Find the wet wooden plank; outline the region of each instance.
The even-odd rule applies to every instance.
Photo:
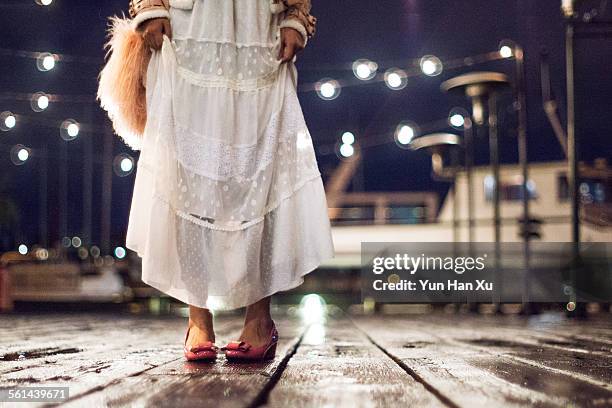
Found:
[[[412,318],[355,318],[356,325],[369,335],[377,345],[408,370],[450,401],[453,405],[462,407],[485,406],[562,406],[569,404],[569,399],[527,388],[520,383],[496,375],[483,366],[487,364],[495,364],[499,362],[498,358],[467,347],[459,347],[455,344],[450,344],[443,339],[424,330],[425,323]],[[453,330],[450,325],[446,330]]]
[[[477,350],[494,354],[501,354],[520,363],[528,364],[572,377],[582,382],[605,388],[612,383],[612,356],[607,344],[595,341],[573,341],[550,330],[538,332],[537,327],[527,319],[518,319],[513,326],[501,322],[513,320],[502,317],[495,319],[484,319],[483,325],[473,321],[471,326],[466,326],[465,322],[454,324],[447,318],[437,316],[427,319],[421,319],[420,328],[434,334],[459,347],[472,347]],[[579,330],[589,332],[590,322],[561,321],[557,323],[567,331]],[[495,326],[490,325],[496,320],[500,323]]]
[[[109,357],[146,358],[147,355],[154,355],[157,348],[164,350],[179,346],[182,328],[185,324],[185,319],[118,319],[109,317],[92,325],[91,330],[72,330],[74,327],[55,326],[55,331],[46,335],[24,332],[23,337],[16,345],[9,346],[0,362],[1,383],[12,380],[17,381],[26,374],[33,382],[40,382],[52,376],[61,376],[63,371],[79,372],[78,366],[90,364],[96,365]],[[88,316],[84,315],[80,319],[87,320]],[[44,327],[42,320],[40,326]]]
[[[286,369],[271,392],[266,407],[385,407],[404,406],[435,407],[446,406],[437,397],[427,390],[396,363],[375,346],[347,319],[335,319],[323,324],[315,324],[309,327],[296,353],[289,361]]]
[[[244,407],[255,403],[265,394],[272,381],[279,375],[287,361],[293,354],[303,333],[303,327],[295,320],[276,319],[280,337],[276,358],[272,361],[259,364],[248,364],[230,363],[222,356],[214,363],[187,362],[180,358],[138,374],[117,379],[103,388],[94,390],[63,405],[69,407],[94,406],[160,406],[193,407],[211,406],[220,407]],[[237,330],[232,335],[228,340],[238,335]]]
[[[165,363],[182,358],[182,342],[187,319],[127,319],[110,319],[86,334],[73,336],[73,341],[78,338],[80,348],[75,353],[50,353],[39,356],[32,353],[35,336],[23,343],[22,349],[26,350],[24,360],[8,362],[0,362],[0,369],[4,372],[0,379],[0,386],[5,387],[20,385],[69,386],[72,397],[87,393],[123,378],[131,376]],[[235,318],[218,322],[220,332],[235,335],[241,326],[241,319]],[[56,332],[63,331],[57,326]],[[60,338],[66,334],[57,334]],[[13,367],[6,367],[9,363]]]

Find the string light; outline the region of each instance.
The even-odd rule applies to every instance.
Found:
[[[53,2],[53,0],[36,0],[36,3],[39,5],[44,6],[48,6],[52,4]]]
[[[454,107],[449,113],[448,120],[448,124],[452,127],[459,130],[463,129],[466,124],[466,121],[469,121],[469,113],[464,108],[460,107]]]
[[[342,143],[339,150],[341,156],[345,158],[349,158],[353,156],[355,152],[353,145]]]
[[[355,143],[355,135],[351,132],[347,132],[344,132],[341,138],[341,139],[344,145],[345,144],[351,145]]]
[[[38,56],[37,61],[37,67],[40,71],[45,72],[49,71],[55,68],[56,64],[57,57],[53,54],[46,52],[47,53],[42,53]]]
[[[0,129],[3,131],[8,131],[12,129],[16,126],[17,121],[16,117],[13,113],[9,111],[5,111],[0,114]]]
[[[73,140],[77,138],[80,132],[80,125],[75,120],[71,119],[67,119],[61,124],[60,129],[60,135],[64,140],[69,141]]]
[[[27,254],[29,250],[26,244],[20,244],[18,248],[18,252],[22,255],[26,255]]]
[[[508,58],[512,57],[514,53],[512,48],[511,47],[507,45],[504,45],[500,47],[499,53],[502,58]]]
[[[50,101],[50,97],[46,94],[42,92],[38,92],[33,95],[31,99],[31,105],[32,109],[36,112],[41,112],[45,110],[49,107]]]
[[[438,57],[431,55],[427,55],[420,59],[420,65],[422,73],[428,76],[436,76],[441,74],[443,70],[443,65],[441,61]]]
[[[335,99],[339,96],[341,87],[339,83],[335,80],[331,79],[323,79],[316,84],[316,89],[319,97],[325,100],[331,100]]]
[[[118,259],[124,259],[127,253],[125,249],[122,247],[116,247],[114,251],[115,257]]]
[[[394,137],[396,143],[399,147],[403,149],[407,149],[409,144],[413,140],[416,135],[416,125],[411,122],[402,122],[397,126]]]
[[[406,87],[407,83],[407,77],[406,72],[398,68],[391,68],[385,72],[385,76],[384,77],[387,87],[393,90],[400,90]]]
[[[127,154],[121,154],[116,156],[113,162],[113,169],[116,175],[120,177],[125,177],[131,174],[135,167],[135,162],[134,158]]]
[[[363,80],[369,80],[373,78],[376,74],[378,66],[375,62],[365,59],[361,59],[354,62],[352,67],[354,74],[358,79]]]
[[[18,166],[22,165],[26,163],[30,156],[30,149],[20,144],[16,144],[18,145],[13,146],[10,153],[11,159],[14,165]]]

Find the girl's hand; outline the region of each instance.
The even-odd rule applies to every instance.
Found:
[[[163,40],[163,36],[165,35],[172,39],[172,33],[170,21],[166,18],[156,18],[145,21],[139,25],[137,30],[142,33],[146,46],[155,50],[159,50],[162,48]]]
[[[296,30],[292,28],[287,27],[283,27],[281,30],[281,43],[278,58],[283,64],[290,61],[295,57],[296,53],[304,49],[304,41],[302,35]]]

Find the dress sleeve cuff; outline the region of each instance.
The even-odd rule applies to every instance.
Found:
[[[308,39],[308,35],[305,27],[297,20],[292,18],[290,18],[283,20],[280,24],[280,28],[292,28],[296,30],[302,35],[304,42],[304,47],[307,43]]]
[[[133,28],[135,29],[142,23],[147,20],[158,18],[170,18],[170,14],[167,10],[160,8],[156,9],[144,11],[138,14],[133,18],[132,23]]]

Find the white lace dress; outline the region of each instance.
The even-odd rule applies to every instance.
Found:
[[[166,37],[162,51],[154,54],[148,69],[147,84],[148,121],[141,149],[129,221],[126,246],[141,255],[144,282],[188,304],[213,309],[230,309],[248,305],[274,293],[299,286],[303,281],[303,276],[334,255],[325,195],[311,140],[296,94],[296,71],[293,63],[281,64],[276,59],[279,47],[279,16],[270,12],[270,0],[196,0],[192,10],[170,9],[174,38],[171,43]]]

